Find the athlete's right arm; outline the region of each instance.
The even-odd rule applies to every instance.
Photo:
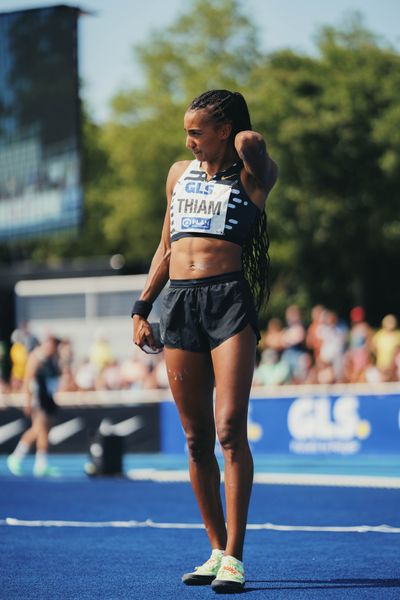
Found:
[[[167,178],[166,187],[167,204],[160,242],[154,255],[151,264],[145,286],[140,296],[140,300],[153,303],[160,293],[166,284],[169,278],[169,269],[171,249],[170,238],[170,209],[173,190],[178,179],[185,169],[189,161],[180,161],[172,164]],[[133,336],[133,342],[141,348],[146,344],[155,349],[155,342],[148,321],[139,315],[133,315],[133,322],[134,331]]]

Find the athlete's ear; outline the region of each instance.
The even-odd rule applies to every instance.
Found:
[[[229,139],[230,136],[232,131],[232,125],[229,123],[223,123],[220,125],[219,132],[221,140],[225,140]]]

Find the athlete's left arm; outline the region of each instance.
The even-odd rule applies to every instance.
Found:
[[[264,138],[260,133],[250,130],[246,130],[238,133],[235,137],[235,148],[244,165],[245,170],[254,178],[258,185],[266,191],[267,195],[275,184],[278,176],[278,167],[274,160],[269,156]]]

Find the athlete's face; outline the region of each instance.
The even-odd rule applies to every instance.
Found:
[[[216,125],[210,116],[207,110],[203,109],[186,111],[184,119],[184,129],[186,133],[186,147],[191,150],[197,159],[202,162],[215,160],[224,150],[228,141],[231,129],[229,124]]]

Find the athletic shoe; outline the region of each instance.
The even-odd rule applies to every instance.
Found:
[[[184,574],[181,581],[187,585],[208,585],[214,580],[220,567],[223,556],[223,550],[218,549],[214,549],[210,557],[203,565],[196,567],[194,572]]]
[[[37,477],[56,477],[60,475],[60,473],[58,469],[50,466],[48,465],[41,467],[35,465],[33,471],[34,476]]]
[[[222,558],[220,569],[211,585],[212,589],[217,593],[233,593],[240,592],[244,589],[245,577],[243,563],[232,556],[227,555]]]
[[[16,476],[19,476],[23,474],[22,467],[22,460],[19,459],[12,454],[7,457],[7,465],[11,473]]]

